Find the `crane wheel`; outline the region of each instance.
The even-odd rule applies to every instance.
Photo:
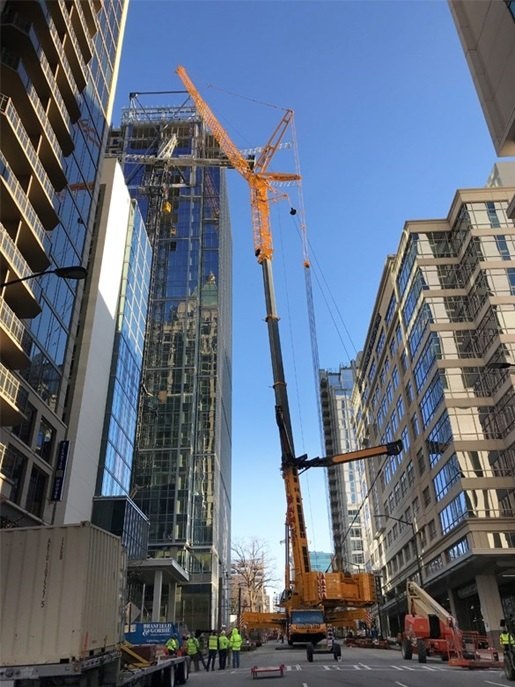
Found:
[[[413,649],[411,643],[408,639],[404,638],[402,642],[402,655],[403,659],[407,660],[411,660],[412,659]]]
[[[314,645],[311,643],[307,645],[306,649],[307,661],[309,662],[313,662],[314,650]]]
[[[427,663],[427,649],[424,641],[423,640],[419,640],[417,644],[418,662],[421,663]]]

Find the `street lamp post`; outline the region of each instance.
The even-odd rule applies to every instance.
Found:
[[[87,269],[80,265],[74,265],[72,266],[68,266],[49,269],[19,278],[0,283],[0,288],[6,287],[48,274],[54,274],[60,278],[69,279],[78,281],[86,279],[87,273]]]
[[[416,558],[417,568],[419,579],[420,584],[422,584],[423,580],[421,562],[419,552],[418,544],[415,527],[414,523],[406,520],[395,517],[390,515],[382,514],[376,514],[375,517],[380,518],[390,519],[403,524],[410,526],[412,530],[412,537],[414,541],[415,547],[415,554]]]

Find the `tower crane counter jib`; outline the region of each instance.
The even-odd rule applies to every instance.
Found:
[[[291,577],[286,565],[286,586],[281,605],[286,609],[282,622],[286,630],[289,641],[317,642],[328,635],[327,622],[345,625],[359,609],[375,602],[374,578],[370,573],[352,574],[346,572],[319,573],[311,572],[299,477],[299,473],[311,467],[324,467],[380,455],[397,455],[402,449],[402,441],[330,457],[309,459],[305,456],[296,457],[283,364],[273,282],[272,263],[273,248],[270,221],[270,203],[283,197],[272,187],[275,182],[300,182],[300,174],[295,174],[269,171],[269,166],[289,126],[293,126],[293,110],[286,110],[266,145],[255,159],[250,160],[241,153],[204,100],[183,67],[179,66],[176,70],[205,124],[209,128],[229,162],[247,181],[250,191],[255,255],[262,269],[275,402],[281,449],[281,471],[285,486],[287,506],[286,520],[293,565]],[[252,614],[252,627],[267,627],[278,622],[277,614]]]

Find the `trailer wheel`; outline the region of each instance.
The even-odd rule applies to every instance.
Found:
[[[411,660],[413,651],[411,643],[408,639],[404,638],[402,644],[402,655],[403,659],[407,660]]]
[[[170,668],[169,680],[167,684],[167,687],[175,687],[176,683],[176,668],[173,664]]]
[[[314,650],[314,646],[312,643],[308,643],[306,647],[306,651],[307,661],[309,662],[313,662]]]
[[[427,649],[424,641],[422,640],[418,640],[417,646],[418,658],[418,662],[421,663],[427,663]]]
[[[334,644],[333,642],[333,652],[334,660],[337,661],[342,658],[341,657],[342,652],[341,648],[340,644],[335,642]]]
[[[509,655],[505,653],[504,660],[504,669],[505,677],[510,681],[515,681],[515,668],[514,657]]]
[[[184,661],[177,666],[176,667],[176,672],[175,679],[177,685],[182,685],[187,683],[189,676],[189,659],[185,657]]]

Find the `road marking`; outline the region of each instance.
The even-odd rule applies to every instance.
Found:
[[[429,671],[435,671],[439,669],[435,668],[429,666],[425,665],[421,667],[424,668],[422,669]]]
[[[408,686],[403,683],[396,681],[395,684],[398,685],[400,686],[398,687],[406,687]]]
[[[403,667],[395,665],[391,665],[391,667],[399,671],[402,671],[403,669]]]
[[[286,670],[287,672],[290,671],[290,672],[294,670],[299,671],[303,670],[302,669],[300,665],[301,664],[293,664],[295,665],[290,665],[286,666]]]
[[[372,670],[372,668],[371,667],[366,665],[362,663],[357,664],[366,670]]]
[[[506,684],[504,683],[499,683],[485,680],[486,685],[487,684],[494,685],[502,687],[506,687]]]

